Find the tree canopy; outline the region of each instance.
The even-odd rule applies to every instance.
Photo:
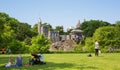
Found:
[[[86,21],[81,24],[80,29],[83,30],[83,35],[84,33],[85,37],[92,37],[94,32],[95,32],[96,29],[103,26],[107,26],[111,24],[110,23],[102,21],[96,20],[89,20],[91,21]]]
[[[119,48],[120,46],[120,35],[119,37],[120,31],[117,29],[120,29],[120,28],[117,28],[117,26],[108,26],[104,27],[101,27],[96,30],[93,37],[94,40],[99,40],[100,45],[103,49],[104,48],[108,49],[110,47],[115,48]]]
[[[13,42],[13,40],[20,41],[21,41],[21,42],[25,40],[25,38],[29,37],[32,38],[31,26],[29,24],[20,22],[16,19],[11,17],[7,14],[3,12],[0,12],[0,48],[5,47],[5,48],[9,48],[11,42]]]
[[[32,44],[30,48],[31,53],[37,53],[44,52],[48,52],[49,50],[50,44],[50,40],[43,35],[45,34],[40,34],[42,35],[39,35],[35,37],[32,38]]]

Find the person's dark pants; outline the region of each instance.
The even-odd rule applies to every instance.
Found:
[[[99,51],[98,53],[99,49],[95,49],[95,56],[98,56]]]

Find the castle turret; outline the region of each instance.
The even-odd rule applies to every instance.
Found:
[[[38,33],[40,36],[41,32],[42,22],[40,18],[39,17],[38,24]]]
[[[78,22],[76,26],[76,28],[80,28],[80,20],[78,20]]]

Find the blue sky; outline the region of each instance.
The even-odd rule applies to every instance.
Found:
[[[43,23],[47,22],[53,26],[53,29],[56,26],[61,25],[59,26],[63,25],[65,30],[70,26],[75,27],[79,19],[81,23],[82,23],[84,19],[89,20],[93,19],[94,20],[101,20],[106,21],[111,23],[115,23],[116,21],[120,20],[120,8],[119,3],[120,5],[120,0],[0,0],[0,12],[4,12],[17,19],[21,22],[26,22],[32,26],[38,22],[39,17],[41,17]]]

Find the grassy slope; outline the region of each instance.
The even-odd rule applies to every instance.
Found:
[[[0,70],[120,70],[120,53],[109,53],[104,54],[100,54],[100,56],[99,57],[95,57],[93,53],[92,56],[93,57],[87,57],[87,54],[44,54],[45,60],[48,63],[45,65],[38,65],[25,67],[24,65],[24,67],[12,68],[6,68],[0,67]],[[6,64],[8,59],[9,55],[0,55],[0,66],[2,66]],[[23,61],[25,64],[28,60],[28,56],[29,57],[31,56],[27,54],[27,55],[26,54],[22,55],[23,57]],[[16,57],[16,55],[11,55],[14,57]]]

